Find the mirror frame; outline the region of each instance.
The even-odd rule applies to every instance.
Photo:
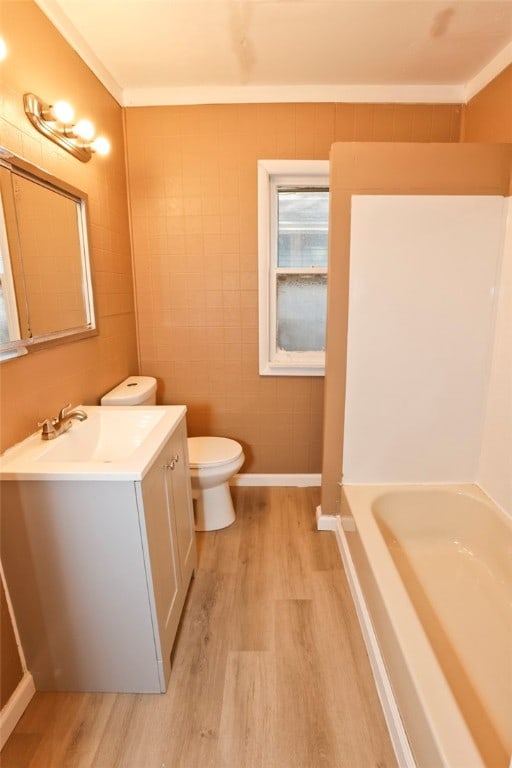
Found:
[[[54,331],[45,334],[21,338],[22,334],[18,334],[19,338],[0,345],[0,363],[27,353],[31,349],[38,350],[52,346],[82,339],[97,335],[98,331],[95,314],[93,285],[89,244],[90,240],[88,222],[88,195],[82,191],[25,160],[5,147],[0,145],[0,170],[5,169],[8,174],[14,173],[74,200],[77,206],[79,243],[80,247],[83,303],[87,322],[82,326]],[[18,229],[12,185],[0,173],[0,189],[3,193],[0,202],[0,239],[7,238],[8,257],[16,303],[18,323],[29,311],[22,270],[22,256],[20,252]]]

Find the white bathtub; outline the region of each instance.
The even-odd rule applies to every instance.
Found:
[[[510,768],[512,751],[512,521],[490,502],[477,486],[348,486],[344,486],[343,524],[337,534],[375,672],[384,678],[378,685],[399,762],[421,768]],[[405,728],[406,740],[400,733],[400,718]],[[401,718],[393,713],[395,701]]]

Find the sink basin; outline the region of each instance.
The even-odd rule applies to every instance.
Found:
[[[169,433],[184,415],[187,409],[183,406],[141,406],[137,407],[79,406],[88,413],[88,418],[82,422],[73,419],[70,429],[53,440],[43,441],[39,431],[7,451],[0,459],[0,480],[18,480],[22,479],[43,480],[99,479],[110,480],[142,479],[157,453],[163,445]]]
[[[37,462],[114,462],[129,458],[141,445],[146,440],[156,424],[162,419],[165,412],[142,407],[120,412],[117,407],[112,409],[102,408],[92,414],[83,422],[73,422],[71,429],[51,441],[46,441],[47,448],[37,458]]]

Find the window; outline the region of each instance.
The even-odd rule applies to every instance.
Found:
[[[329,178],[328,161],[271,161],[263,160],[258,162],[258,237],[259,259],[259,371],[261,375],[312,376],[324,375],[328,244]]]

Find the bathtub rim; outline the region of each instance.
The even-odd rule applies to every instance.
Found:
[[[354,572],[348,579],[371,660],[376,655],[368,636],[373,633],[382,660],[372,663],[374,675],[387,678],[376,682],[399,765],[408,768],[415,765],[413,754],[421,759],[421,746],[412,743],[409,754],[403,748],[399,734],[401,725],[405,740],[410,740],[406,720],[422,722],[425,728],[424,740],[436,751],[435,759],[438,765],[454,768],[462,763],[468,768],[484,768],[484,762],[460,711],[389,552],[373,512],[373,505],[377,497],[391,493],[440,491],[447,494],[462,494],[483,502],[502,513],[501,509],[476,484],[342,484],[342,511],[351,513],[336,516],[336,532],[338,543],[347,572]],[[344,528],[351,521],[369,568],[374,595],[369,595],[368,581],[363,586]],[[374,627],[375,619],[368,603],[371,599],[380,601],[389,627]],[[382,636],[390,632],[391,641],[386,648],[381,648]],[[420,708],[413,714],[404,710],[413,707],[415,697],[419,702]],[[392,722],[394,706],[402,723]],[[399,695],[408,700],[400,713]],[[393,674],[400,679],[392,684]],[[370,622],[370,626],[362,627],[365,620]],[[394,703],[389,704],[389,692]]]

